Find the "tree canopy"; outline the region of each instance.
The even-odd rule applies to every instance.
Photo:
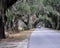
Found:
[[[59,19],[60,17],[59,16],[60,16],[60,0],[23,0],[16,3],[17,3],[13,5],[11,9],[8,9],[10,12],[7,12],[8,14],[10,14],[10,15],[7,15],[9,17],[9,16],[13,16],[14,17],[14,16],[20,16],[21,18],[20,18],[24,23],[26,23],[27,26],[27,21],[29,20],[30,23],[30,19],[32,16],[34,17],[33,19],[35,18],[34,23],[32,24],[33,27],[35,25],[36,27],[37,23],[42,22],[46,25],[47,24],[47,26],[44,27],[53,28],[53,29],[60,29],[60,27],[59,28],[60,24],[59,23],[60,21]],[[36,15],[36,18],[33,16]],[[11,12],[12,9],[13,11]],[[11,15],[10,13],[12,13]],[[28,18],[28,16],[30,17]],[[42,20],[41,22],[40,20]],[[24,17],[26,17],[24,18]],[[14,19],[12,18],[12,19]],[[48,22],[46,23],[46,22]],[[49,27],[49,26],[51,26]],[[15,14],[15,15],[14,15]],[[32,20],[33,21],[33,20]],[[37,21],[38,21],[38,22]],[[37,23],[36,22],[37,22]]]

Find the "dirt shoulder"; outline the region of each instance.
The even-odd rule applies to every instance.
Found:
[[[2,41],[21,41],[25,39],[29,38],[29,37],[31,33],[32,32],[36,29],[29,29],[31,30],[22,31],[15,33],[8,33],[6,34],[7,38],[5,39],[0,40]]]

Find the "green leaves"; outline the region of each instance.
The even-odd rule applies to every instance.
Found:
[[[53,12],[53,8],[50,6],[48,5],[45,7],[46,11],[51,12]]]
[[[28,3],[24,2],[20,3],[16,6],[17,8],[17,12],[18,10],[21,14],[25,13],[23,14],[29,14],[30,12],[30,5],[29,7]]]
[[[30,6],[26,3],[24,7],[24,11],[28,14],[30,14]]]
[[[8,9],[8,12],[7,10],[6,14],[8,18],[7,17],[8,21],[11,21],[13,18],[13,12],[12,11]]]
[[[32,5],[31,8],[31,13],[36,13],[38,9],[38,5]]]
[[[58,23],[56,21],[58,20],[56,18],[60,12],[60,0],[22,0],[22,2],[18,2],[18,3],[14,5],[15,11],[14,10],[12,7],[13,10],[14,11],[12,13],[11,9],[9,10],[7,16],[9,16],[10,21],[13,17],[13,13],[14,12],[15,14],[19,14],[15,16],[17,16],[21,17],[19,15],[25,15],[22,17],[28,17],[26,16],[31,15],[33,16],[35,14],[37,19],[38,18],[39,18],[44,21],[46,20],[47,22],[48,24],[48,22],[52,24],[54,23]],[[29,18],[25,18],[27,19]]]

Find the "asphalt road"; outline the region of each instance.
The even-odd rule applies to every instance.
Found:
[[[38,28],[34,31],[33,32],[30,37],[29,44],[29,48],[60,48],[60,33],[58,31],[50,30],[46,28],[39,28],[41,29]]]
[[[27,48],[28,40],[29,39],[26,39],[22,41],[9,41],[11,42],[7,41],[0,42],[0,48]]]

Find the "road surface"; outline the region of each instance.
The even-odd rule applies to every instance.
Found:
[[[29,39],[26,39],[22,41],[10,41],[12,42],[6,41],[0,42],[0,48],[27,48],[28,40]]]
[[[33,32],[30,37],[28,48],[60,48],[60,33],[58,31],[50,30],[46,28],[39,28],[41,29],[38,28],[34,31]]]

